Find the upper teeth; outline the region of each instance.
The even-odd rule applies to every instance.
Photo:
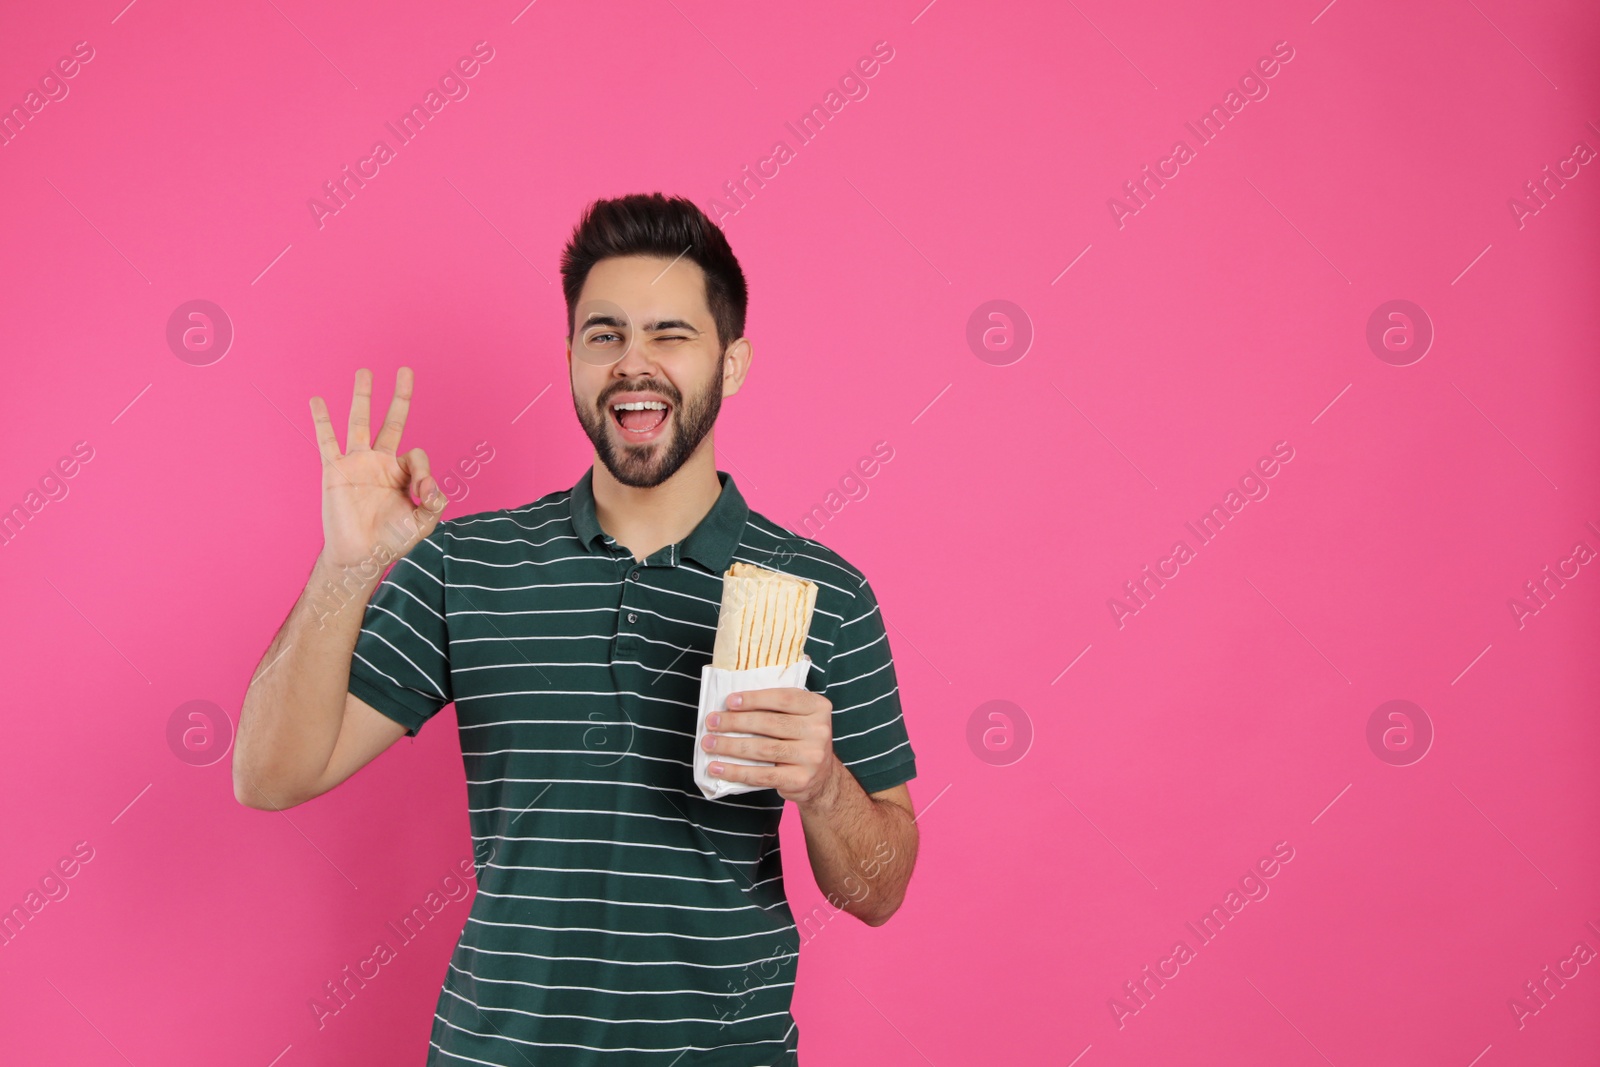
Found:
[[[613,405],[615,410],[637,410],[654,409],[665,410],[667,406],[664,403],[656,401],[638,401],[640,402],[621,403]]]

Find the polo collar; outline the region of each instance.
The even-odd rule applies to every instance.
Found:
[[[748,506],[729,472],[717,471],[722,490],[712,507],[687,538],[672,547],[674,564],[681,557],[694,559],[713,573],[720,575],[726,571],[740,542],[750,513]],[[570,492],[570,511],[573,528],[585,550],[592,552],[599,551],[596,544],[608,538],[598,523],[592,486],[593,470],[591,465],[581,476]]]

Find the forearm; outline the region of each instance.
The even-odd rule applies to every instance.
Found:
[[[241,707],[239,733],[232,758],[236,798],[252,807],[281,808],[296,804],[309,795],[332,755],[342,724],[351,661],[366,606],[379,581],[376,567],[342,568],[330,565],[319,555],[304,590],[257,666]]]
[[[871,798],[835,754],[831,785],[815,802],[799,805],[811,867],[818,886],[830,902],[872,926],[880,926],[901,906],[914,864],[918,845],[918,831],[912,814],[896,804]]]

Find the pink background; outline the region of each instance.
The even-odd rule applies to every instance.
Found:
[[[1,152],[6,376],[0,506],[18,505],[80,440],[94,455],[0,552],[6,678],[0,907],[19,903],[80,840],[94,855],[0,952],[5,1058],[18,1063],[421,1063],[445,964],[469,906],[457,901],[320,1030],[308,1002],[471,853],[453,712],[328,795],[280,816],[234,802],[225,748],[197,767],[168,748],[167,723],[185,701],[210,700],[230,717],[321,543],[308,396],[328,396],[341,423],[354,368],[417,368],[410,441],[447,467],[487,440],[495,451],[453,513],[520,504],[575,481],[589,459],[563,373],[559,247],[591,198],[657,189],[711,202],[784,138],[796,155],[724,225],[751,283],[752,377],[718,425],[719,458],[757,510],[792,528],[881,440],[895,455],[817,534],[868,574],[883,603],[918,764],[921,854],[905,907],[881,930],[840,916],[804,947],[795,1004],[806,1064],[1549,1064],[1592,1062],[1600,1035],[1600,967],[1561,961],[1600,942],[1598,568],[1560,561],[1600,547],[1596,399],[1598,165],[1590,162],[1521,227],[1507,202],[1583,143],[1600,150],[1599,11],[1584,2],[1114,4],[571,4],[111,3],[19,6],[0,41],[0,100],[9,108],[82,39],[95,55]],[[321,229],[306,204],[480,40],[495,58]],[[1295,54],[1222,132],[1119,229],[1107,204],[1282,40]],[[1121,628],[1108,605],[1281,440],[1294,459]],[[168,316],[196,297],[222,306],[236,335],[221,361],[193,367],[167,348]],[[1391,366],[1366,344],[1368,317],[1393,298],[1420,305],[1437,336],[1419,363]],[[1367,745],[1368,718],[1388,699],[1414,701],[1437,734],[1421,761],[1395,767]],[[967,345],[968,318],[996,298],[1019,305],[1036,335],[1022,359],[995,366]],[[1186,930],[1280,841],[1295,856],[1208,946]],[[881,40],[894,54],[812,144],[787,129]],[[1034,737],[993,766],[968,744],[969,719],[991,699],[1018,704]],[[1109,1002],[1183,938],[1196,956],[1121,1026]],[[783,834],[795,914],[820,904],[791,807]],[[1508,603],[1547,565],[1579,573],[1520,627]],[[1508,1002],[1548,966],[1580,972],[1520,1026]]]

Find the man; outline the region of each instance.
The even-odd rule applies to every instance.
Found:
[[[429,1064],[648,1064],[656,1067],[797,1064],[798,1030],[790,1012],[800,938],[783,889],[778,827],[786,800],[798,807],[813,875],[832,904],[877,927],[901,904],[919,843],[906,781],[916,774],[882,615],[865,576],[820,542],[794,535],[749,508],[729,474],[715,470],[712,431],[722,400],[737,393],[750,368],[745,278],[722,233],[690,201],[651,194],[595,202],[577,226],[562,258],[572,402],[597,458],[575,485],[525,505],[439,522],[444,500],[421,449],[398,452],[414,377],[402,367],[384,426],[369,439],[371,373],[358,370],[343,455],[321,398],[310,401],[323,467],[323,547],[302,597],[265,654],[245,698],[233,766],[237,800],[268,811],[292,806],[330,790],[448,704],[455,702],[478,868],[478,892],[443,983],[431,1034]],[[712,762],[713,774],[762,788],[709,800],[691,772],[701,667],[710,661],[725,571],[736,559],[796,575],[819,585],[806,651],[813,663],[806,687],[753,690],[709,727],[711,753],[773,762],[772,768]],[[781,412],[785,425],[799,430],[817,419]]]

